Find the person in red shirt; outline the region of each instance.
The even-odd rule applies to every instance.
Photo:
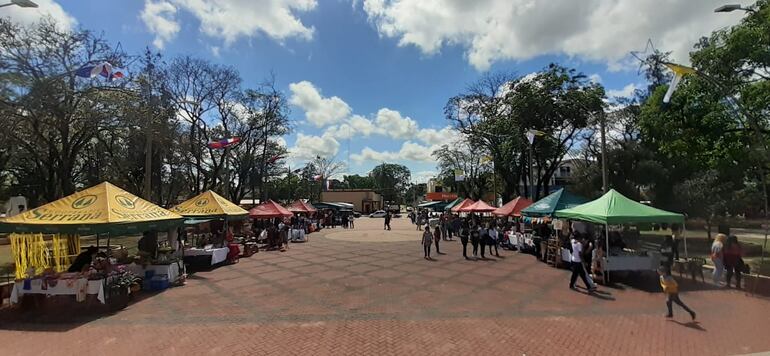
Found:
[[[736,288],[741,289],[741,282],[742,272],[744,265],[742,258],[743,253],[742,248],[735,235],[732,235],[727,238],[723,255],[726,272],[726,285],[729,289],[733,275],[736,277]]]

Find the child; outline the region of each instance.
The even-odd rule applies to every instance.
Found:
[[[685,305],[679,298],[678,289],[678,285],[670,273],[668,273],[665,267],[661,267],[657,270],[660,276],[660,283],[667,298],[666,302],[668,310],[667,318],[673,318],[672,306],[672,302],[677,304],[690,314],[692,320],[696,320],[696,313]]]
[[[432,243],[433,237],[433,235],[430,230],[430,226],[426,226],[423,235],[422,242],[424,249],[424,254],[425,254],[424,258],[429,260],[431,259],[430,254],[430,248]]]

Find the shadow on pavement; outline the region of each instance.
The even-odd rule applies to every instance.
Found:
[[[704,332],[708,331],[707,330],[701,326],[699,322],[695,321],[685,322],[681,322],[676,320],[670,319],[667,320],[670,322],[672,322],[685,327]]]
[[[48,332],[66,332],[91,322],[120,313],[124,309],[118,310],[111,310],[109,306],[102,304],[93,296],[89,296],[86,301],[81,303],[75,302],[72,296],[58,296],[46,297],[42,295],[24,297],[22,303],[16,307],[8,307],[0,309],[0,330],[15,331]],[[163,292],[142,292],[130,298],[127,308],[136,303]]]

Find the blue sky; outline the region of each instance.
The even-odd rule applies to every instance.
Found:
[[[335,156],[346,163],[350,146],[350,173],[365,173],[382,161],[402,163],[409,167],[418,180],[423,180],[436,170],[429,151],[453,137],[442,114],[445,102],[487,71],[506,71],[526,75],[554,62],[573,67],[601,82],[611,95],[625,95],[642,82],[628,52],[643,49],[649,37],[659,49],[673,51],[676,59],[687,62],[687,51],[698,37],[736,22],[741,14],[719,15],[711,13],[722,1],[659,0],[604,0],[580,1],[486,0],[472,1],[450,0],[149,0],[145,1],[63,0],[39,0],[39,10],[7,8],[4,14],[27,24],[46,12],[66,24],[103,32],[108,40],[135,54],[150,46],[167,56],[194,55],[239,69],[246,87],[258,85],[273,70],[280,88],[291,101],[295,131],[284,138],[293,155],[292,162],[296,165],[317,154]]]

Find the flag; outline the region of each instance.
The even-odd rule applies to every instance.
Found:
[[[123,78],[124,76],[122,71],[114,68],[109,62],[104,62],[99,64],[93,65],[86,65],[80,68],[75,71],[75,75],[80,77],[87,78],[93,78],[99,75],[109,80],[112,80],[116,78]]]
[[[218,141],[210,142],[208,143],[208,147],[212,149],[221,149],[229,147],[234,145],[240,142],[240,138],[238,137],[230,137],[232,138],[223,139]]]
[[[544,136],[545,134],[546,133],[538,130],[528,130],[526,134],[526,136],[531,146],[531,144],[533,144],[535,136]]]
[[[268,161],[268,163],[274,163],[278,160],[284,158],[282,155],[278,155],[271,157]]]
[[[321,175],[314,175],[313,178],[314,181],[319,181],[323,179],[323,176]]]
[[[459,169],[455,169],[454,171],[455,181],[457,182],[464,181],[465,179],[464,173],[463,170]]]
[[[689,67],[684,66],[671,63],[664,63],[674,74],[668,88],[663,100],[664,103],[669,103],[672,96],[677,87],[684,75],[696,73],[694,69]]]

